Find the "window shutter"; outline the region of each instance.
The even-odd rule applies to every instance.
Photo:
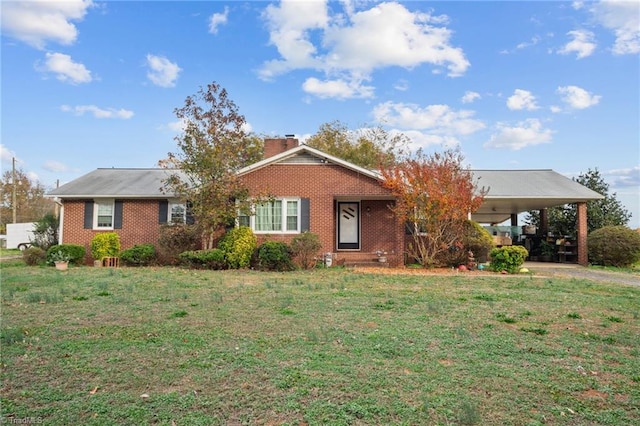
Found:
[[[166,224],[168,221],[168,204],[169,204],[168,200],[160,200],[158,204],[158,223],[161,224]]]
[[[192,203],[188,201],[186,203],[186,224],[191,225],[195,223],[195,220],[192,214],[192,210],[191,212],[192,207]]]
[[[92,200],[87,200],[85,201],[84,212],[84,229],[92,229],[93,227],[93,215],[94,201]]]
[[[413,235],[415,232],[415,225],[414,223],[410,221],[406,221],[405,224],[405,235]]]
[[[122,229],[123,219],[123,201],[121,200],[115,200],[114,207],[114,229]]]
[[[301,201],[301,219],[300,217],[301,232],[305,232],[310,230],[310,198],[302,198]]]

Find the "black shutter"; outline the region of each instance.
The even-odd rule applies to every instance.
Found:
[[[300,220],[301,228],[301,232],[305,232],[310,230],[310,198],[301,198],[301,216]]]
[[[188,201],[186,203],[186,224],[191,225],[195,223],[195,220],[193,215],[192,214],[192,203]]]
[[[405,235],[413,235],[415,232],[415,227],[416,227],[415,223],[414,223],[410,221],[406,221],[405,224]]]
[[[93,215],[94,201],[92,200],[87,200],[85,201],[84,210],[84,229],[92,229],[93,227]]]
[[[158,223],[161,224],[166,224],[168,221],[168,204],[169,204],[168,200],[160,200],[158,204]]]
[[[123,219],[123,201],[121,200],[115,200],[114,207],[114,229],[122,229]]]

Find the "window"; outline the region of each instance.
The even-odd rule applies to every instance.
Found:
[[[250,226],[255,233],[295,233],[300,232],[300,228],[301,204],[299,199],[278,199],[255,205],[253,211],[253,216],[239,215],[237,223],[241,226]]]
[[[114,229],[114,200],[100,200],[95,202],[95,208],[94,229]]]
[[[170,223],[175,224],[179,224],[186,223],[186,204],[182,203],[169,203],[169,213]]]

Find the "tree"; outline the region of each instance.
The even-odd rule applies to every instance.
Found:
[[[630,213],[624,208],[616,198],[616,193],[609,194],[609,186],[604,180],[597,169],[589,170],[573,180],[604,196],[602,200],[592,200],[587,202],[587,227],[588,233],[606,226],[626,225],[631,217]],[[574,235],[577,225],[577,206],[572,204],[547,208],[549,231],[557,235]],[[525,222],[540,227],[540,215],[538,211],[529,211]]]
[[[321,125],[317,133],[309,138],[306,142],[307,145],[355,164],[367,169],[377,169],[380,164],[387,165],[392,164],[408,142],[403,134],[393,135],[380,127],[360,129],[356,131],[349,130],[347,126],[339,121],[334,121]]]
[[[174,113],[184,124],[184,131],[175,138],[179,152],[169,153],[167,159],[160,161],[160,166],[180,170],[186,178],[181,178],[178,173],[173,173],[165,182],[166,189],[178,194],[189,203],[190,212],[203,236],[203,248],[208,249],[212,247],[215,239],[229,225],[236,219],[238,209],[248,210],[248,190],[241,185],[236,173],[240,168],[260,160],[262,156],[262,142],[256,135],[248,135],[244,129],[246,122],[245,117],[239,113],[238,107],[228,96],[227,90],[214,82],[186,99],[183,107],[174,109]]]
[[[55,208],[55,201],[45,197],[46,189],[40,182],[31,180],[25,172],[21,169],[16,169],[15,174],[16,206],[16,220],[18,223],[31,222],[38,220],[48,213],[53,213]],[[0,194],[1,198],[0,213],[0,223],[2,228],[8,223],[13,223],[13,196],[14,184],[12,171],[5,171],[2,176],[2,180],[0,183]],[[5,229],[2,229],[3,234]]]
[[[404,159],[391,167],[381,169],[385,187],[389,188],[396,198],[396,202],[391,208],[398,219],[406,223],[413,237],[408,254],[424,267],[442,266],[440,259],[447,251],[462,247],[465,235],[465,224],[470,214],[479,208],[486,192],[484,188],[478,189],[470,169],[463,167],[463,157],[459,150],[448,150],[441,154],[437,153],[429,156],[420,151]]]
[[[58,239],[59,219],[54,213],[47,213],[39,220],[35,222],[33,233],[33,240],[31,241],[34,246],[47,250],[50,247],[58,244]]]

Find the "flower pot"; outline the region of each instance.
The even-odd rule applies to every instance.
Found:
[[[387,258],[384,256],[380,256],[378,259],[379,262],[381,263],[385,263],[387,262]]]
[[[63,271],[68,269],[68,262],[66,261],[55,261],[55,267],[57,270],[61,270]]]
[[[103,265],[102,260],[94,260],[94,267],[102,267]]]

